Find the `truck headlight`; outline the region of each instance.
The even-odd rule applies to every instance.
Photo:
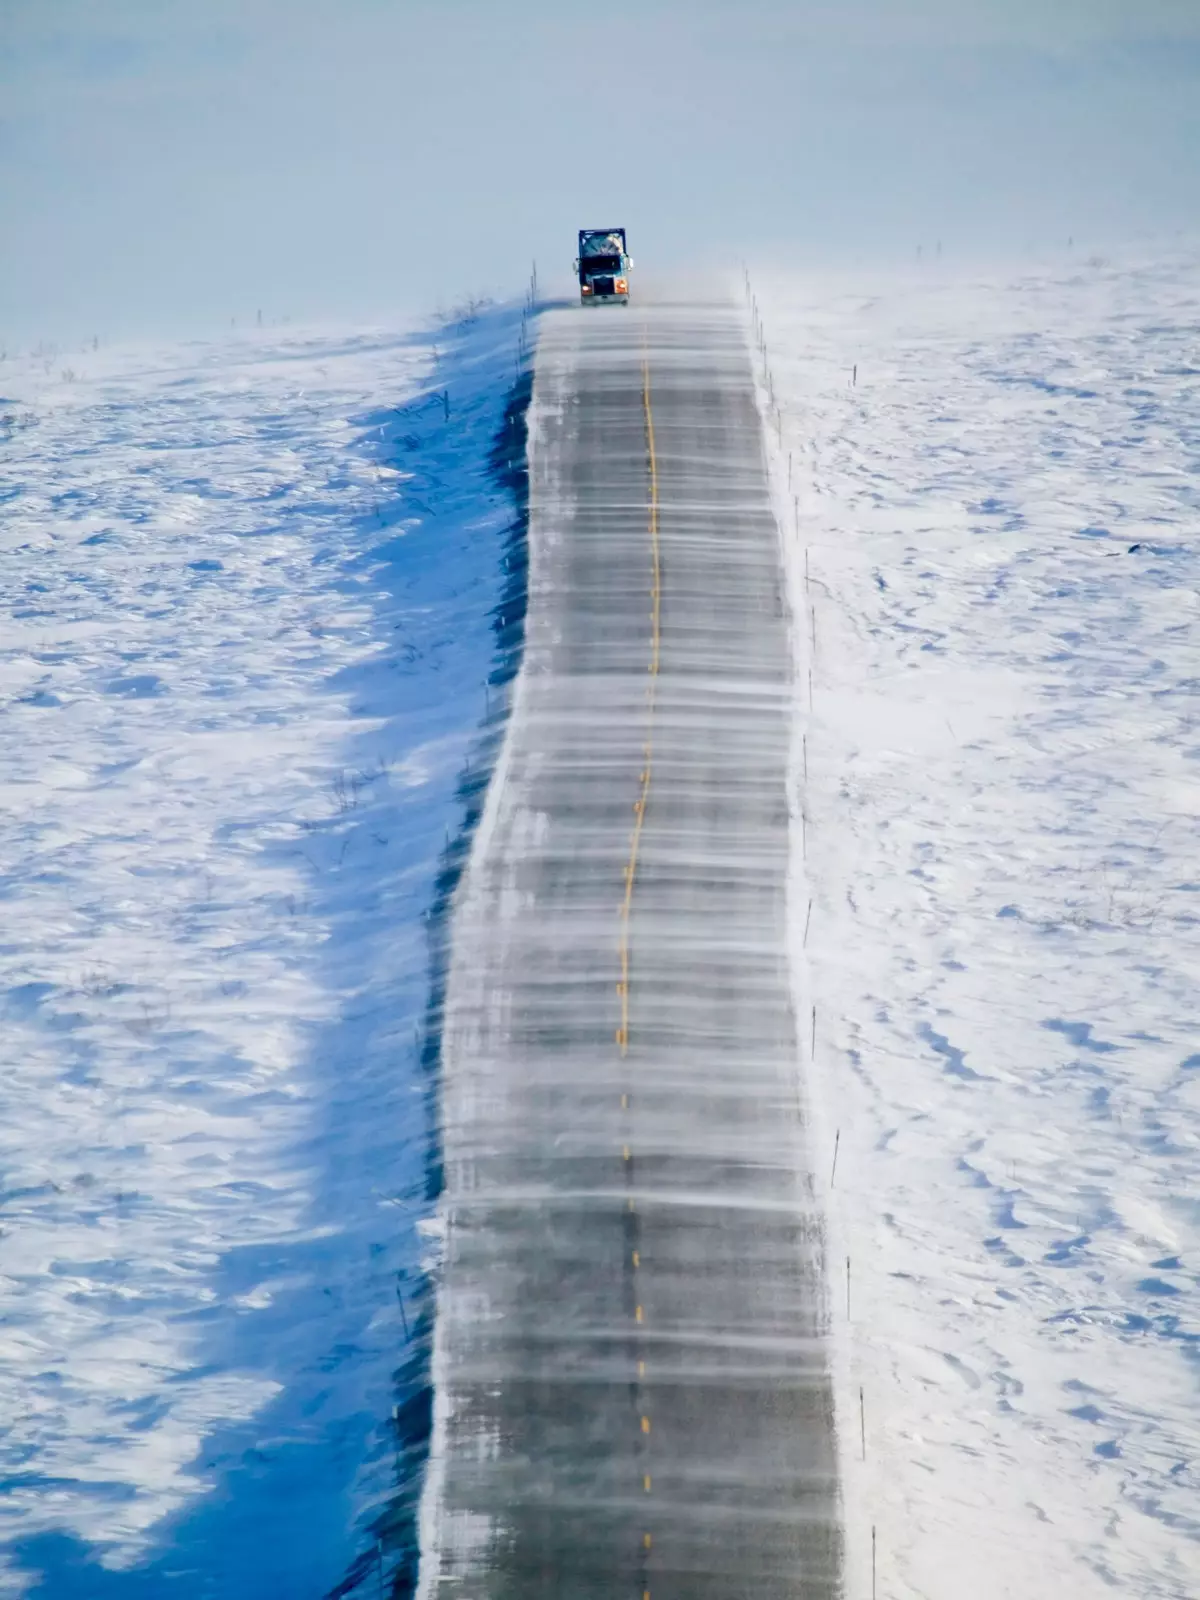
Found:
[[[590,295],[593,291],[590,285],[585,284],[581,286],[581,295]]]
[[[617,293],[628,293],[628,288],[627,280],[623,278],[618,278],[615,283],[615,289]]]

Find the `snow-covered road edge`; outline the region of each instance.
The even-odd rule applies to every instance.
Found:
[[[806,813],[807,746],[812,687],[811,614],[807,561],[792,494],[781,423],[758,306],[747,276],[735,289],[745,308],[747,349],[754,375],[766,472],[778,532],[793,657],[793,715],[788,788],[790,852],[787,890],[790,968],[800,1054],[797,1069],[816,1212],[822,1218],[826,1343],[834,1409],[834,1433],[843,1523],[843,1585],[847,1596],[870,1592],[870,1561],[863,1558],[870,1539],[869,1520],[864,1521],[853,1445],[858,1425],[857,1394],[844,1318],[838,1315],[836,1267],[847,1259],[841,1216],[831,1201],[830,1183],[835,1180],[836,1116],[823,1094],[814,1048],[820,1021],[817,1015],[813,973],[808,960],[807,942],[811,927],[812,893],[807,862],[808,824]]]
[[[484,739],[485,759],[479,764],[482,804],[458,836],[454,874],[442,909],[438,959],[440,1015],[436,1017],[439,1077],[441,1044],[454,1010],[455,997],[451,974],[455,924],[472,895],[472,863],[486,854],[500,811],[512,745],[512,727],[519,721],[525,682],[524,619],[530,593],[536,585],[535,556],[528,539],[529,461],[536,444],[539,421],[535,369],[536,341],[535,304],[531,304],[530,331],[525,370],[511,391],[504,425],[503,468],[515,493],[517,514],[512,526],[510,545],[514,576],[519,574],[520,635],[501,651],[497,672],[499,696]],[[437,1588],[441,1549],[447,1532],[442,1512],[446,1432],[450,1405],[444,1379],[447,1332],[439,1307],[436,1263],[432,1263],[430,1310],[432,1328],[429,1370],[431,1401],[429,1436],[416,1513],[412,1576],[414,1600],[429,1600]],[[439,1240],[439,1261],[449,1223],[442,1207],[430,1219],[431,1233]]]

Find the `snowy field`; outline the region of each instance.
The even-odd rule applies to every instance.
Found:
[[[428,928],[440,859],[462,820],[460,780],[486,706],[511,500],[487,466],[513,372],[521,313],[506,309],[425,333],[264,332],[186,347],[9,356],[0,366],[0,581],[5,620],[0,645],[0,1420],[0,1591],[46,1595],[314,1597],[341,1581],[393,1486],[395,1374],[403,1359],[422,1258],[429,1132],[420,1057],[429,979]]]
[[[359,1571],[366,1595],[390,1574],[361,1562],[395,1486],[397,1375],[412,1340],[426,1210],[428,925],[489,698],[512,500],[486,465],[514,372],[519,313],[504,311],[434,334],[253,333],[218,345],[12,356],[0,364],[0,1048],[0,1593],[147,1600],[162,1594],[308,1600]],[[794,918],[803,1005],[817,1008],[813,1115],[830,1213],[830,1270],[853,1598],[868,1595],[874,1527],[880,1600],[1191,1598],[1200,1564],[1200,750],[1200,265],[1185,255],[1150,267],[1079,265],[1006,275],[850,282],[755,276],[777,412],[764,394],[801,651]]]
[[[766,340],[773,474],[792,570],[803,700],[797,771],[806,849],[794,917],[805,1005],[816,1005],[815,1105],[831,1209],[830,1301],[839,1337],[840,1421],[854,1596],[871,1593],[871,1527],[877,1530],[878,1594],[892,1600],[1111,1595],[1176,1600],[1200,1593],[1200,732],[1200,262],[1183,254],[1147,267],[1078,263],[991,277],[913,272],[905,281],[821,282],[762,274],[752,280]]]

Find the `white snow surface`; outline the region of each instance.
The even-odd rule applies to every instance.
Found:
[[[0,1590],[109,1594],[114,1574],[151,1574],[137,1594],[315,1594],[339,1580],[365,1516],[390,1490],[392,1378],[405,1344],[396,1288],[418,1269],[428,1136],[416,1038],[428,992],[427,919],[439,857],[461,814],[455,786],[485,705],[507,504],[485,466],[513,370],[514,315],[502,311],[444,332],[262,332],[203,346],[9,357],[0,367],[0,599],[0,1476],[5,1488]]]
[[[1200,1593],[1200,812],[1200,259],[1186,252],[1150,263],[1068,263],[984,276],[927,267],[902,279],[823,280],[760,273],[749,280],[765,338],[762,401],[792,589],[801,690],[794,917],[801,998],[817,1017],[810,1087],[829,1214],[829,1256],[852,1595],[870,1594],[873,1529],[879,1594],[893,1600],[1122,1595],[1177,1600]]]

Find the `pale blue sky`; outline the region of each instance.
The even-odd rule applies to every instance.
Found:
[[[577,226],[625,223],[639,265],[673,264],[722,243],[730,257],[790,254],[803,263],[910,256],[917,243],[942,238],[949,253],[1012,254],[1075,236],[1083,248],[1195,227],[1200,211],[1200,0],[689,0],[129,0],[0,0],[0,339],[203,329],[254,316],[370,317],[450,303],[465,292],[519,290],[536,255],[545,280],[565,287]]]

